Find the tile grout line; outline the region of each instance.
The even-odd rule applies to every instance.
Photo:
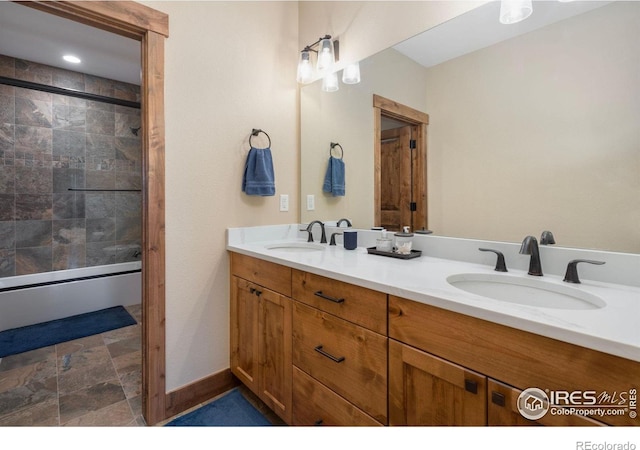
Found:
[[[115,372],[121,389],[122,389],[125,400],[130,411],[134,422],[135,422],[136,418],[135,414],[132,408],[126,393],[121,375],[116,366],[113,360],[113,357],[105,340],[104,333],[101,333],[101,338],[107,350],[108,355],[112,366]]]

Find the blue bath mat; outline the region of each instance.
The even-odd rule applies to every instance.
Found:
[[[16,354],[104,332],[119,328],[137,324],[136,320],[121,306],[109,308],[42,323],[8,330],[0,332],[0,357]]]
[[[168,423],[164,426],[226,426],[233,427],[256,426],[269,426],[273,424],[245,399],[239,390],[235,388],[220,398],[189,413],[179,417]]]

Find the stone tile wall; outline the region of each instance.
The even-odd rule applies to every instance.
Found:
[[[141,164],[140,113],[139,109],[14,87],[0,84],[0,277],[19,275],[115,263],[140,259],[138,252],[141,242],[141,192],[71,192],[68,188],[111,189],[142,189]],[[139,86],[61,69],[0,55],[0,75],[8,77],[87,92],[126,100],[139,101]]]

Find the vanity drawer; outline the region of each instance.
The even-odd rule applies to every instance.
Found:
[[[387,354],[388,341],[386,337],[301,303],[294,301],[293,310],[293,364],[385,425],[387,418]]]
[[[293,269],[292,274],[292,295],[294,299],[352,322],[382,334],[387,335],[387,295],[376,291]]]
[[[237,253],[230,252],[231,266],[231,274],[250,281],[289,297],[291,296],[291,268]]]
[[[331,426],[381,426],[381,424],[346,400],[294,366],[293,371],[293,425],[304,426],[320,425]]]

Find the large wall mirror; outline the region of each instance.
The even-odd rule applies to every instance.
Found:
[[[301,221],[334,220],[347,216],[358,229],[374,226],[374,131],[373,94],[382,96],[428,114],[426,179],[427,189],[427,227],[437,235],[478,239],[519,242],[526,235],[540,236],[542,230],[552,230],[558,246],[587,248],[640,254],[640,35],[640,3],[629,1],[601,2],[540,2],[534,2],[533,16],[517,25],[501,25],[498,20],[499,2],[491,2],[361,62],[362,82],[356,85],[340,85],[338,92],[321,92],[319,81],[301,89]],[[345,196],[335,197],[322,191],[331,142],[341,143],[346,171]],[[313,209],[308,208],[307,197],[313,195]]]

